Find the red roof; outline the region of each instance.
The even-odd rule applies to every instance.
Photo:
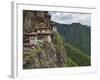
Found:
[[[33,35],[37,35],[37,32],[33,32],[29,33],[25,33],[25,35],[31,35],[29,36]]]
[[[37,32],[25,33],[25,35],[30,36],[42,35],[48,35],[52,33],[52,31],[48,31],[50,32]]]
[[[41,34],[48,34],[46,35],[53,33],[50,31],[48,32],[41,32],[37,33],[40,35]]]
[[[35,44],[25,43],[22,45],[30,47],[35,46]]]
[[[36,27],[36,29],[50,29],[47,27]]]

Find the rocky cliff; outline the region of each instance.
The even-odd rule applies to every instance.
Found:
[[[57,31],[52,33],[54,34],[51,36],[52,40],[52,41],[53,42],[49,43],[46,41],[44,41],[38,45],[37,45],[36,49],[28,48],[27,50],[23,50],[23,68],[26,69],[41,68],[48,68],[61,67],[65,67],[67,62],[66,57],[67,59],[66,53],[66,49],[65,51],[63,40],[59,33]],[[50,20],[50,16],[48,12],[46,11],[34,11],[24,10],[23,13],[23,39],[24,37],[24,33],[29,32],[35,31],[36,26],[37,27],[40,27],[45,26],[51,29],[52,31],[52,27],[56,25],[50,23],[53,23]],[[24,49],[24,46],[23,47]]]

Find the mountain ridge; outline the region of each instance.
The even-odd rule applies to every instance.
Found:
[[[65,42],[69,42],[70,43],[78,48],[82,49],[81,50],[89,55],[90,55],[90,46],[91,40],[90,42],[91,36],[91,27],[86,25],[83,25],[79,23],[73,23],[69,25],[70,24],[62,24],[56,23],[58,32],[59,32],[64,39]]]

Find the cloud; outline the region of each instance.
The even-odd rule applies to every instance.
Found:
[[[77,23],[81,23],[81,24],[90,26],[91,24],[91,14],[75,13],[69,13],[55,12],[49,12],[51,16],[51,20],[57,22],[57,23],[68,24]]]

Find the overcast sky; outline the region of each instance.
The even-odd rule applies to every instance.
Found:
[[[55,12],[49,12],[51,15],[51,20],[57,22],[57,23],[68,24],[77,23],[81,23],[81,24],[90,26],[91,24],[91,14],[75,13],[69,13]]]

